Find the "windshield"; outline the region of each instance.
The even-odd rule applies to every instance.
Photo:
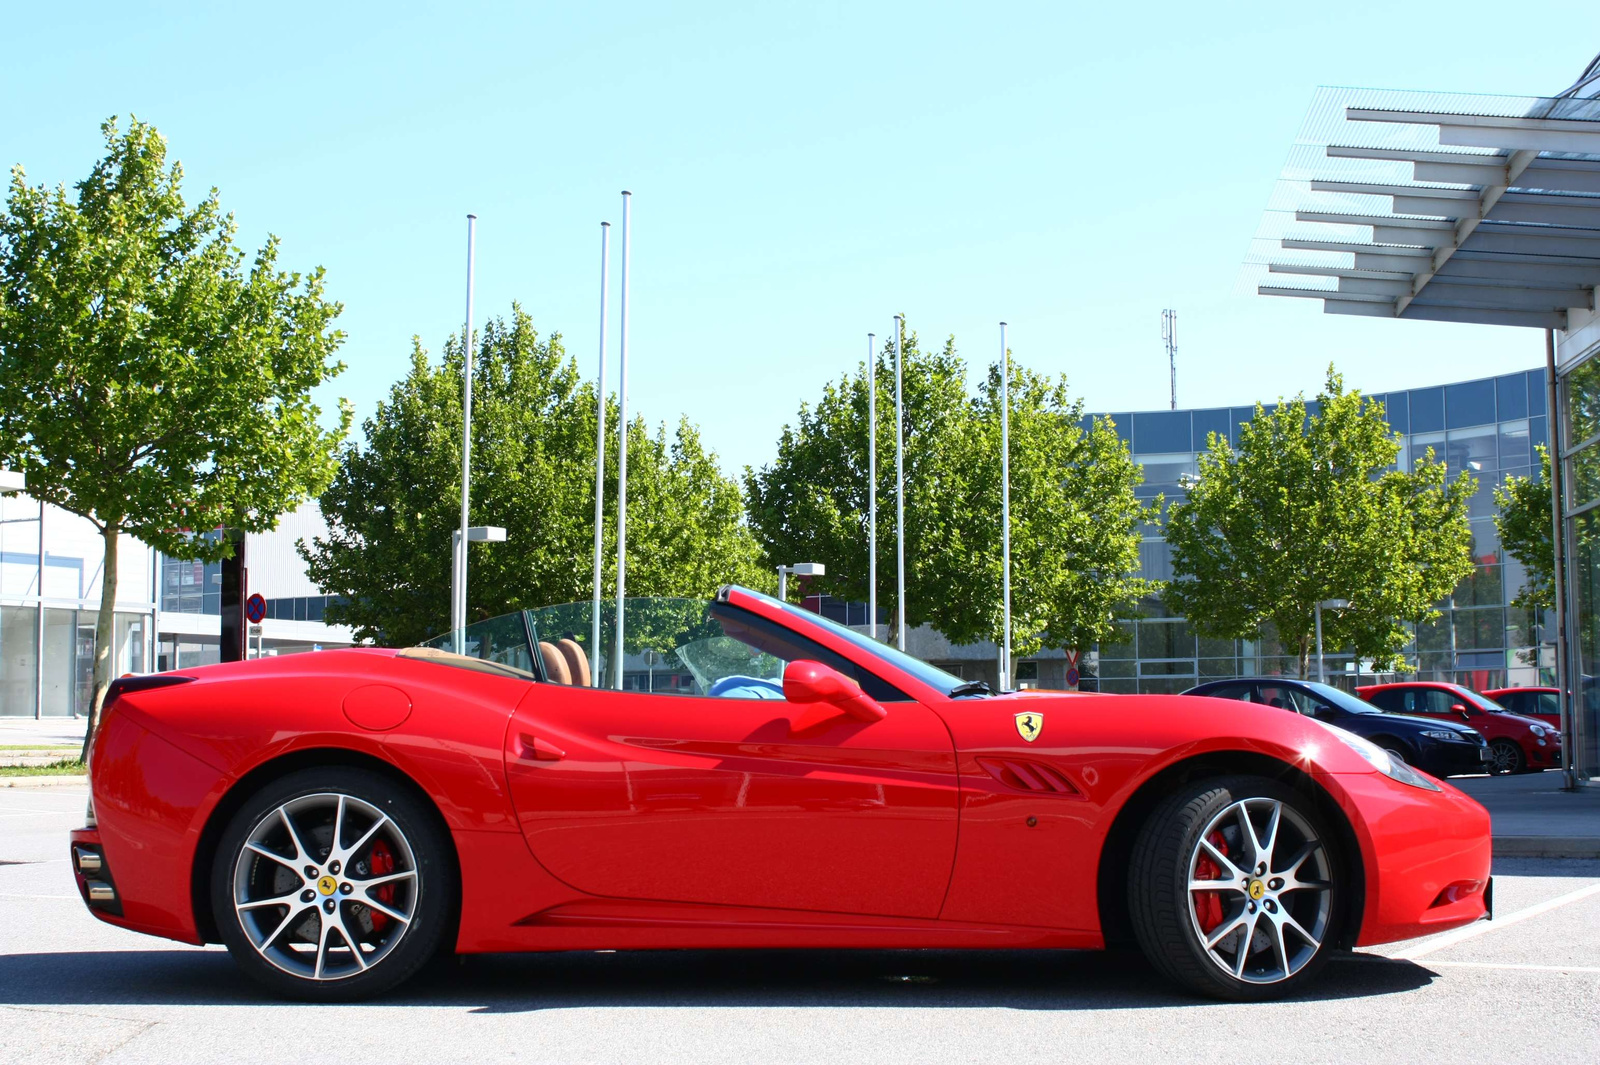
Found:
[[[863,633],[857,631],[821,615],[744,588],[739,589],[744,592],[778,606],[788,614],[824,628],[846,640],[856,647],[868,652],[947,696],[965,683],[962,679]]]
[[[1318,682],[1307,682],[1305,686],[1319,697],[1348,713],[1359,714],[1381,714],[1381,711],[1361,699],[1333,686]]]
[[[1467,700],[1472,704],[1487,712],[1505,714],[1512,714],[1510,710],[1489,698],[1463,687],[1457,686],[1452,686],[1453,691]]]
[[[798,660],[819,661],[855,680],[869,696],[881,702],[910,701],[911,695],[807,635],[805,626],[790,627],[723,600],[692,598],[640,598],[625,600],[621,661],[616,658],[617,616],[615,601],[602,601],[598,627],[591,601],[516,612],[474,623],[463,630],[443,634],[421,645],[447,664],[464,664],[459,656],[508,667],[530,678],[554,683],[640,691],[652,694],[783,700],[783,676],[788,663]],[[948,695],[963,680],[810,612],[749,592],[812,624],[828,627],[853,643]]]

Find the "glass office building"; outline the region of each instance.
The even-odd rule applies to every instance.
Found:
[[[1531,370],[1502,376],[1368,396],[1381,403],[1401,445],[1400,462],[1408,465],[1431,449],[1453,475],[1469,472],[1478,482],[1469,510],[1475,571],[1440,605],[1442,617],[1417,629],[1406,656],[1421,678],[1452,680],[1477,688],[1536,683],[1552,664],[1545,618],[1509,605],[1526,578],[1521,566],[1502,552],[1494,522],[1494,488],[1509,475],[1537,475],[1537,446],[1547,442],[1548,426],[1544,370]],[[1129,640],[1099,647],[1097,670],[1101,691],[1172,693],[1209,679],[1242,675],[1298,673],[1297,659],[1269,630],[1250,640],[1213,639],[1198,634],[1186,619],[1174,615],[1158,597],[1141,603],[1143,618],[1123,623]],[[1197,474],[1197,456],[1214,432],[1237,446],[1240,425],[1254,418],[1254,406],[1139,412],[1107,412],[1145,472],[1141,495],[1182,499],[1186,479]],[[1164,581],[1173,579],[1170,550],[1158,529],[1151,528],[1142,544],[1142,577]],[[1328,646],[1325,657],[1330,678],[1354,684],[1358,664],[1347,649]]]
[[[86,520],[21,494],[0,494],[0,717],[70,717],[89,713],[104,551],[97,530]],[[168,558],[127,536],[119,548],[117,602],[113,632],[113,675],[188,668],[220,660],[220,564]],[[328,598],[307,579],[295,542],[326,531],[315,505],[310,505],[282,517],[277,531],[248,537],[251,591],[260,590],[267,600],[267,616],[250,643],[250,654],[286,654],[351,643],[351,631],[324,623]]]

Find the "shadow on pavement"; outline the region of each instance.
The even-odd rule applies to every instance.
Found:
[[[716,1007],[999,1008],[1070,1011],[1212,1004],[1168,986],[1139,956],[1129,953],[1023,951],[667,951],[651,952],[486,955],[444,960],[374,1006],[472,1007],[477,1013],[513,1013],[553,1009],[621,1007]],[[0,1000],[13,1005],[238,1005],[278,1002],[258,989],[222,951],[159,951],[37,953],[0,956]],[[1395,994],[1427,986],[1438,974],[1408,961],[1377,964],[1337,956],[1297,1001],[1333,1000]]]

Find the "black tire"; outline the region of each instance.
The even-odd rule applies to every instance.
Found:
[[[1494,775],[1514,774],[1523,772],[1526,767],[1526,758],[1520,746],[1513,740],[1502,737],[1491,741],[1489,745],[1494,759],[1489,763],[1489,772]]]
[[[1311,802],[1295,791],[1269,779],[1252,776],[1230,776],[1191,782],[1155,808],[1140,830],[1130,860],[1127,893],[1131,922],[1141,949],[1159,971],[1187,989],[1209,997],[1234,1001],[1262,1001],[1286,996],[1314,978],[1334,950],[1344,924],[1348,889],[1337,843]],[[1312,873],[1320,888],[1287,889],[1281,897],[1265,888],[1271,882],[1287,888],[1287,880],[1271,875],[1291,859],[1278,855],[1264,875],[1250,867],[1244,882],[1259,881],[1260,895],[1252,884],[1204,894],[1217,897],[1220,920],[1203,931],[1198,901],[1191,901],[1190,876],[1197,868],[1202,833],[1227,834],[1216,826],[1242,803],[1246,818],[1271,817],[1272,803],[1281,804],[1280,822],[1293,830],[1273,840],[1301,848],[1293,836],[1305,836],[1315,842],[1308,850],[1315,859]],[[1273,963],[1280,976],[1263,968],[1251,969],[1249,960],[1277,950],[1270,931],[1289,916],[1300,922],[1316,905],[1316,919],[1307,921],[1317,936],[1293,939],[1294,958],[1289,954],[1292,931],[1283,937],[1282,963]],[[1209,948],[1203,937],[1239,920],[1246,921],[1245,934],[1231,933]],[[1229,971],[1220,953],[1232,942],[1235,962],[1243,949],[1242,976]],[[1224,856],[1243,859],[1245,849]],[[1252,831],[1264,836],[1264,827],[1253,824]],[[1264,947],[1256,944],[1258,935],[1268,939]],[[1215,862],[1216,876],[1227,876]],[[1257,921],[1267,927],[1257,933]]]
[[[280,996],[314,1002],[354,1001],[378,995],[404,982],[449,944],[459,888],[447,834],[434,812],[406,788],[380,773],[350,767],[318,767],[295,772],[264,785],[237,811],[221,835],[211,874],[211,901],[218,930],[233,958],[250,976]],[[346,864],[332,848],[335,823],[342,831]],[[245,847],[251,838],[281,858]]]

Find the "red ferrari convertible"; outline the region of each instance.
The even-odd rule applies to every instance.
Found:
[[[280,994],[314,1000],[358,999],[395,987],[440,952],[685,948],[1093,948],[1136,942],[1161,972],[1198,993],[1235,1000],[1279,997],[1311,979],[1333,951],[1433,933],[1484,918],[1491,903],[1489,817],[1477,803],[1350,733],[1277,709],[1203,697],[993,693],[801,609],[735,586],[708,601],[629,600],[621,669],[589,652],[588,604],[491,619],[416,649],[330,651],[118,680],[93,747],[89,824],[71,835],[71,858],[84,901],[102,921],[190,943],[222,942],[249,973]]]

